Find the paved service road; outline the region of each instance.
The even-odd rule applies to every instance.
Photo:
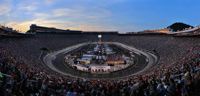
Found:
[[[136,58],[136,61],[134,65],[132,67],[132,65],[125,69],[124,69],[114,72],[106,74],[94,74],[86,72],[84,72],[74,69],[66,64],[65,65],[64,58],[65,54],[80,47],[85,46],[92,43],[85,42],[87,43],[83,43],[71,46],[58,51],[53,52],[46,55],[43,59],[44,64],[48,66],[48,67],[54,71],[59,73],[63,75],[67,75],[68,76],[81,78],[100,79],[112,79],[121,78],[134,75],[139,74],[143,72],[149,68],[153,65],[157,63],[158,59],[154,54],[147,52],[142,51],[130,46],[117,42],[104,42],[110,44],[114,44],[120,47],[124,48],[133,52]],[[92,42],[95,43],[97,42]]]

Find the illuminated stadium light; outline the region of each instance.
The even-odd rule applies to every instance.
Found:
[[[102,38],[102,35],[98,35],[98,38]]]

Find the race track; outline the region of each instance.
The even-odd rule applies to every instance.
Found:
[[[125,77],[134,75],[139,74],[143,72],[152,66],[157,63],[158,59],[157,56],[151,53],[142,51],[135,48],[131,46],[126,45],[118,42],[103,42],[106,43],[111,43],[126,49],[131,51],[134,52],[135,58],[136,56],[136,61],[134,65],[135,66],[129,66],[128,68],[114,72],[107,74],[94,74],[77,70],[72,68],[73,67],[67,66],[64,62],[64,58],[65,54],[80,47],[87,45],[91,43],[85,42],[87,43],[83,43],[75,45],[65,48],[64,49],[52,52],[46,55],[43,59],[44,64],[48,67],[54,71],[63,75],[80,78],[97,79],[110,79],[123,78]],[[92,42],[95,43],[97,42]]]

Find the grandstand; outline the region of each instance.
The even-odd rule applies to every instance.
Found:
[[[173,34],[175,34],[175,36],[198,36],[200,33],[200,26],[195,27],[190,29],[187,29],[185,30],[172,33]]]
[[[182,36],[176,37],[177,33],[171,34],[151,34],[147,33],[131,34],[121,34],[117,32],[93,32],[95,33],[79,31],[75,34],[61,34],[58,32],[75,32],[73,31],[60,30],[55,28],[35,27],[29,32],[36,32],[36,34],[26,35],[28,34],[22,34],[13,38],[13,35],[7,34],[4,38],[0,37],[0,90],[2,96],[67,96],[71,96],[68,94],[73,94],[72,96],[176,96],[199,96],[200,74],[200,38],[193,36],[188,37]],[[136,66],[103,75],[101,74],[87,74],[81,71],[76,71],[69,67],[61,64],[65,61],[63,57],[69,54],[75,54],[74,51],[84,51],[82,47],[77,47],[77,45],[87,43],[98,42],[97,34],[104,34],[101,41],[106,42],[120,44],[132,50],[130,55],[134,55],[137,61]],[[150,54],[157,59],[150,67],[148,64],[152,58],[145,55],[146,54]],[[199,32],[199,27],[195,27],[186,32],[194,33]],[[44,61],[44,58],[48,56],[55,59],[50,61]],[[45,62],[51,62],[54,67],[52,68]],[[60,53],[56,55],[52,55],[50,54]],[[68,73],[68,75],[62,73],[64,72]],[[130,52],[125,50],[124,53]],[[36,31],[40,29],[44,31]]]

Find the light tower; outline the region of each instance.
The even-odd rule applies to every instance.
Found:
[[[100,33],[98,36],[99,41],[98,39],[98,43],[99,47],[97,54],[98,59],[97,60],[98,64],[103,64],[103,53],[102,55],[103,50],[103,46],[102,43],[103,45],[102,39],[102,35]]]
[[[102,35],[98,35],[98,40],[99,38],[98,44],[102,44]]]

